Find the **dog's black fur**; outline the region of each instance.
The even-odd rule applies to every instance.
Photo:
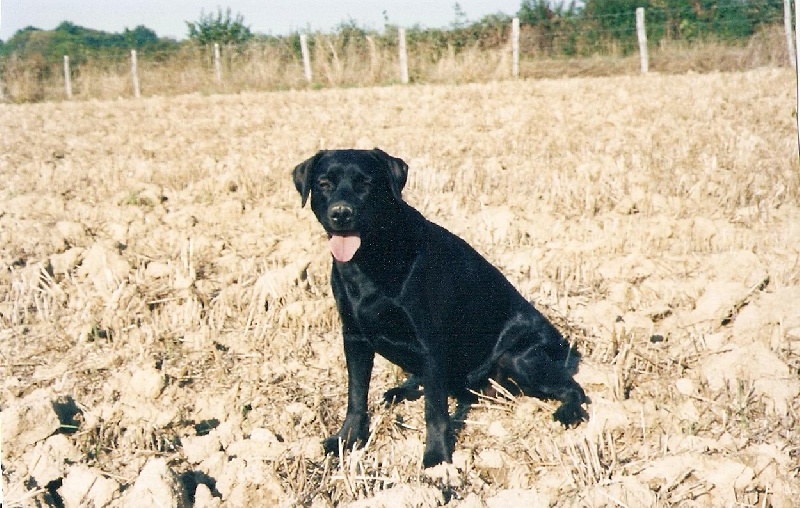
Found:
[[[448,393],[464,401],[470,397],[469,391],[486,387],[489,377],[516,393],[562,401],[553,417],[565,425],[573,425],[588,417],[581,404],[589,402],[582,388],[572,379],[580,356],[544,316],[525,300],[498,270],[460,238],[428,220],[400,198],[408,172],[406,163],[379,150],[323,150],[294,168],[293,177],[304,206],[310,195],[312,210],[329,236],[359,236],[361,244],[348,261],[333,261],[331,283],[343,327],[344,348],[348,372],[348,402],[346,416],[340,431],[323,442],[326,452],[338,453],[340,438],[346,447],[364,443],[368,437],[367,396],[375,352],[412,374],[407,382],[384,393],[386,403],[420,397],[419,384],[424,386],[427,439],[423,459],[424,468],[451,461],[454,437],[448,411]]]

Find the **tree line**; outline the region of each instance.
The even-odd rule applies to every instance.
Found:
[[[522,0],[519,11],[513,14],[496,13],[471,22],[457,2],[454,7],[454,21],[445,28],[429,28],[418,25],[406,29],[408,45],[424,44],[441,52],[456,51],[473,46],[489,49],[502,48],[507,42],[511,18],[517,16],[528,36],[527,43],[530,48],[550,56],[577,56],[594,53],[611,43],[622,52],[634,51],[636,42],[633,14],[638,6],[646,8],[649,40],[658,41],[663,39],[692,41],[710,38],[733,42],[746,40],[766,25],[773,25],[783,19],[783,0],[593,0],[562,2],[547,0]],[[284,46],[300,55],[299,33],[278,36],[254,34],[241,15],[220,8],[214,13],[202,13],[197,21],[187,23],[187,39],[182,41],[161,37],[144,25],[114,33],[82,27],[65,20],[52,31],[29,27],[18,31],[6,41],[0,41],[0,58],[15,58],[38,61],[43,65],[57,64],[67,54],[77,65],[90,58],[124,58],[131,49],[137,49],[144,58],[166,59],[187,46],[202,46],[216,43],[233,48],[252,42]],[[356,20],[346,20],[333,30],[338,45],[363,45],[366,37],[385,46],[396,45],[397,26],[387,20],[382,32],[361,27]],[[310,44],[314,44],[314,34],[310,34]]]

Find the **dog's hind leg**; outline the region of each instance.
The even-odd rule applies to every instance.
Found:
[[[546,352],[537,347],[531,347],[521,352],[507,353],[498,360],[498,370],[502,378],[508,379],[512,384],[518,386],[525,395],[546,399],[557,399],[563,403],[554,413],[553,418],[566,426],[570,426],[588,418],[586,411],[582,408],[582,404],[589,401],[581,387],[572,377],[570,370],[560,361],[552,359]]]
[[[469,390],[477,390],[485,383],[490,375],[495,369],[501,358],[507,355],[509,351],[517,349],[521,340],[529,338],[531,329],[543,330],[547,332],[534,335],[540,340],[536,344],[532,344],[531,347],[551,342],[555,339],[560,340],[560,335],[540,313],[536,312],[532,316],[520,313],[509,319],[499,336],[491,355],[480,365],[468,374],[465,383],[465,388]]]

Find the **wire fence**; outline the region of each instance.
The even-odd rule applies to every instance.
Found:
[[[258,38],[246,44],[214,47],[183,43],[168,49],[105,50],[101,52],[84,47],[68,55],[22,57],[16,54],[0,59],[0,92],[3,100],[14,102],[163,95],[385,85],[407,82],[430,83],[458,83],[512,78],[538,78],[633,73],[641,71],[635,12],[622,13],[575,17],[559,16],[520,25],[517,41],[512,41],[512,20],[443,30],[402,30],[388,25],[383,32],[370,32],[351,25],[343,25],[338,32]],[[720,70],[729,71],[765,66],[789,66],[791,57],[784,26],[783,0],[770,0],[758,3],[757,23],[747,22],[739,1],[716,7],[713,16],[679,9],[647,9],[645,28],[650,71],[675,72]],[[400,32],[406,32],[405,44],[401,44]],[[303,40],[306,46],[304,63]]]

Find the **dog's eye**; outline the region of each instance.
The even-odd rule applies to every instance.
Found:
[[[372,183],[371,180],[365,180],[360,180],[355,182],[354,184],[354,188],[357,192],[361,193],[369,191],[370,188]]]
[[[329,191],[333,189],[333,184],[330,180],[326,179],[322,179],[317,182],[317,186],[321,191],[325,191],[325,192]]]

